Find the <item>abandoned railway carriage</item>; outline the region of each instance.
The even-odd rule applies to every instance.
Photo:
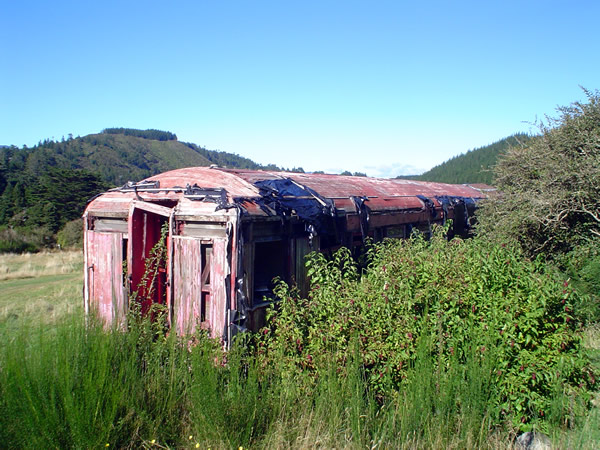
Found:
[[[274,277],[297,283],[301,290],[306,290],[304,258],[311,250],[330,251],[342,246],[357,248],[368,235],[376,241],[388,237],[407,237],[414,227],[427,231],[432,224],[452,219],[455,234],[466,234],[476,202],[485,196],[482,190],[472,186],[319,174],[290,173],[198,167],[170,171],[102,194],[89,203],[84,214],[85,289],[84,298],[86,313],[95,312],[108,325],[124,326],[130,301],[137,301],[145,312],[154,304],[161,304],[167,311],[169,326],[180,334],[194,333],[198,327],[208,329],[227,344],[233,335],[243,329],[257,329],[263,321]],[[151,263],[159,246],[163,249],[164,263]]]

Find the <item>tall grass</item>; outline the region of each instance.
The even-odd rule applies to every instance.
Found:
[[[256,448],[366,448],[510,448],[511,428],[497,429],[490,425],[487,401],[493,386],[489,370],[493,361],[474,350],[464,365],[453,359],[447,371],[439,371],[425,355],[431,347],[430,337],[423,335],[418,351],[422,355],[408,371],[402,387],[394,397],[383,399],[371,394],[358,358],[349,355],[344,377],[339,375],[340,368],[333,363],[321,373],[313,388],[306,390],[300,374],[267,373],[252,358],[244,344],[224,356],[218,343],[199,335],[194,342],[156,333],[156,327],[144,321],[137,324],[128,332],[106,331],[97,325],[86,326],[83,320],[72,318],[60,322],[52,331],[45,327],[26,327],[15,333],[2,332],[0,357],[0,447],[12,448],[118,447],[122,448],[171,447],[236,448],[240,446]],[[581,432],[557,437],[557,441],[574,448],[592,448],[597,442],[598,415],[596,410],[581,423]]]
[[[217,343],[199,336],[194,344],[174,337],[157,334],[153,324],[141,321],[127,333],[106,331],[97,325],[86,327],[82,320],[72,318],[57,325],[51,334],[45,327],[27,327],[14,334],[3,333],[0,355],[0,446],[12,448],[84,447],[95,448],[106,446],[130,448],[146,446],[194,447],[196,443],[213,448],[261,447],[268,448],[307,447],[459,447],[472,446],[497,448],[499,442],[490,438],[495,432],[488,425],[485,403],[486,378],[485,365],[475,360],[468,367],[437,374],[426,358],[418,359],[399,395],[383,401],[370,394],[357,358],[349,358],[346,377],[338,376],[339,368],[332,364],[316,383],[312,392],[302,390],[295,376],[265,375],[242,344],[225,357]]]
[[[0,448],[98,448],[102,447],[135,448],[248,448],[510,448],[515,431],[506,423],[503,427],[492,426],[489,398],[496,388],[491,371],[496,359],[493,342],[478,342],[458,358],[449,358],[442,371],[437,359],[439,333],[426,329],[417,336],[416,355],[397,391],[385,398],[372,390],[355,341],[350,346],[344,363],[330,359],[316,375],[307,371],[286,371],[279,367],[263,367],[252,346],[241,340],[227,355],[222,352],[220,344],[202,335],[184,339],[162,333],[157,325],[144,320],[131,320],[129,332],[108,331],[92,321],[87,326],[80,309],[48,321],[31,311],[18,320],[18,326],[0,326]],[[596,407],[589,415],[569,424],[575,428],[566,431],[557,424],[548,431],[559,448],[599,448],[600,415]],[[32,279],[2,281],[5,292],[17,286],[22,297],[13,299],[15,303],[38,303]],[[595,367],[600,367],[598,329],[593,327],[587,335]],[[80,303],[81,282],[70,280],[71,289],[62,293],[66,304]],[[557,409],[568,408],[570,399],[557,389],[552,403]],[[44,301],[60,302],[58,291]],[[484,354],[478,349],[483,343],[487,349]],[[48,297],[48,287],[39,297]]]
[[[146,344],[142,328],[129,333],[105,332],[97,325],[86,328],[82,320],[73,319],[56,326],[52,333],[42,327],[22,328],[18,335],[2,336],[5,343],[2,350],[0,379],[3,415],[0,419],[1,445],[11,447],[100,447],[107,443],[126,446],[159,437],[168,443],[181,436],[180,422],[184,404],[180,401],[183,397],[187,371],[183,370],[184,352],[178,350],[172,338]]]

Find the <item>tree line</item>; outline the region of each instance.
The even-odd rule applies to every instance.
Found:
[[[129,128],[107,128],[102,131],[102,133],[107,134],[121,134],[127,136],[132,136],[147,139],[162,141],[177,140],[176,134],[170,132],[153,129],[142,130]]]
[[[397,178],[406,178],[423,181],[429,181],[455,184],[478,183],[482,183],[491,185],[495,184],[493,168],[499,157],[507,153],[510,148],[515,147],[526,146],[533,137],[524,133],[517,133],[508,137],[502,139],[489,145],[471,150],[464,154],[458,155],[420,175],[408,177],[401,176]]]

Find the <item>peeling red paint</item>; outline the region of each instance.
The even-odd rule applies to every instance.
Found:
[[[95,305],[95,310],[101,320],[107,325],[120,325],[124,323],[125,317],[125,298],[122,271],[122,233],[104,233],[100,232],[88,235],[87,254],[87,266],[90,296]]]

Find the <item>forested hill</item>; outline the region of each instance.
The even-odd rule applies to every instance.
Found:
[[[128,181],[139,181],[155,174],[182,167],[217,165],[224,167],[258,169],[278,169],[275,165],[263,166],[236,154],[205,149],[194,144],[179,142],[175,134],[158,130],[140,130],[125,128],[107,128],[100,133],[74,138],[70,136],[60,141],[46,140],[31,148],[26,147],[0,146],[0,251],[20,251],[34,247],[46,246],[54,241],[56,232],[64,227],[66,223],[80,217],[87,201],[96,194],[111,187],[123,185]]]
[[[504,154],[511,147],[523,145],[527,143],[532,137],[523,133],[517,133],[486,146],[471,150],[464,154],[454,157],[447,161],[418,176],[408,177],[415,180],[462,184],[469,183],[483,183],[491,185],[494,184],[492,168],[496,163],[500,155]]]
[[[121,185],[129,181],[138,181],[152,175],[176,168],[217,164],[230,167],[249,168],[262,167],[248,159],[234,154],[204,149],[195,145],[179,142],[172,133],[160,132],[152,130],[108,129],[101,133],[68,139],[58,142],[46,140],[31,148],[4,147],[0,149],[0,164],[11,171],[23,171],[38,176],[50,168],[75,169],[85,169],[97,174],[105,181],[114,185]],[[165,139],[165,135],[175,137]]]

